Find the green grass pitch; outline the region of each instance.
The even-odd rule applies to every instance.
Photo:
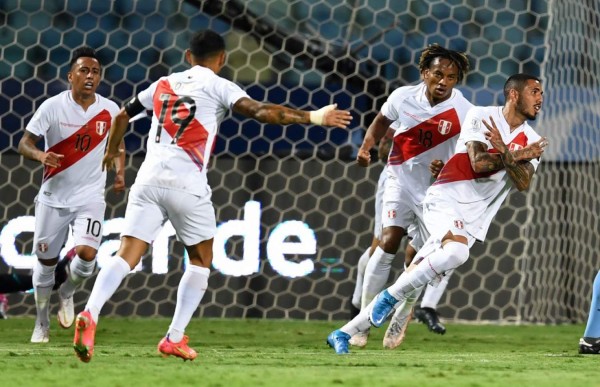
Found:
[[[337,356],[325,343],[326,335],[343,323],[274,320],[194,319],[188,328],[191,345],[200,353],[194,362],[186,362],[172,357],[163,359],[156,353],[156,346],[171,320],[152,318],[101,318],[97,333],[95,355],[89,364],[82,363],[75,357],[72,346],[73,329],[63,330],[53,321],[49,344],[30,344],[29,340],[34,323],[33,319],[13,317],[7,320],[0,320],[0,379],[4,386],[224,386],[372,386],[376,387],[391,386],[587,386],[600,385],[598,370],[599,356],[577,354],[577,343],[585,328],[581,325],[543,326],[506,326],[447,324],[447,335],[441,336],[428,332],[424,325],[414,322],[409,325],[407,339],[400,348],[392,351],[383,349],[381,343],[385,328],[373,329],[367,349],[351,349],[351,355]]]

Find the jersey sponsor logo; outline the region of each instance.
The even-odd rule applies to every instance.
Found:
[[[430,118],[401,133],[394,135],[392,148],[388,160],[388,165],[401,165],[406,161],[418,156],[427,151],[451,139],[460,133],[460,121],[455,108],[451,108]]]
[[[103,121],[97,121],[96,124],[96,133],[100,136],[104,135],[104,134],[106,131],[108,126],[107,122]]]
[[[464,224],[462,220],[454,220],[454,224],[455,228],[460,229],[464,229]]]
[[[41,242],[43,243],[38,243],[37,250],[40,252],[44,253],[48,251],[48,245],[49,244]]]
[[[396,212],[395,210],[390,210],[387,212],[388,218],[392,219],[396,218],[397,213]]]
[[[446,134],[450,133],[452,126],[452,122],[445,120],[440,120],[439,124],[438,125],[438,129],[439,133],[443,135],[448,135]]]

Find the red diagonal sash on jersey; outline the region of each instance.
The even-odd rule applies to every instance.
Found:
[[[399,165],[412,158],[452,138],[460,133],[460,121],[455,109],[452,108],[428,119],[404,132],[394,136],[393,141],[393,146],[388,160],[388,164],[393,165]]]
[[[487,177],[488,177],[500,171],[494,171],[482,173],[477,173],[472,169],[468,153],[457,153],[449,159],[442,169],[437,179],[433,184],[435,185],[459,181],[470,180]],[[528,142],[527,136],[522,131],[507,145],[511,151],[517,150],[527,146]],[[495,148],[490,148],[487,153],[499,153]]]
[[[65,155],[61,162],[61,166],[56,168],[44,166],[43,182],[48,179],[65,170],[76,163],[103,142],[109,131],[112,118],[108,110],[104,109],[74,133],[68,137],[50,147],[47,151]]]
[[[183,131],[176,140],[176,144],[184,150],[201,171],[204,167],[206,145],[209,134],[202,124],[194,117],[189,117],[194,113],[187,107],[183,97],[180,97],[172,88],[167,80],[165,78],[158,83],[154,98],[154,113],[158,117],[163,129],[174,139],[183,122],[188,122]],[[182,122],[175,122],[174,119]]]

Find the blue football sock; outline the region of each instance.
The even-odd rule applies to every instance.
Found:
[[[588,320],[584,334],[584,337],[591,337],[596,338],[600,337],[600,270],[596,276],[593,285],[593,290],[590,309]]]

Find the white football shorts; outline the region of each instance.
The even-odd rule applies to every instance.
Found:
[[[402,186],[395,177],[389,176],[385,182],[385,187],[383,195],[383,203],[381,215],[382,226],[385,227],[395,226],[400,227],[407,231],[411,224],[423,224],[423,216],[421,204],[416,201],[407,188]]]
[[[68,237],[69,226],[71,226],[75,244],[77,246],[83,245],[92,247],[97,250],[101,242],[105,209],[106,205],[104,201],[100,202],[93,202],[82,206],[70,208],[60,208],[52,207],[38,201],[36,201],[35,208],[35,226],[33,252],[41,259],[50,259],[57,258]]]
[[[468,241],[469,249],[475,243],[476,239],[473,235],[471,228],[472,227],[461,213],[459,204],[454,200],[445,197],[428,195],[424,203],[424,221],[427,229],[432,239],[440,241],[449,231],[456,235],[464,236]]]
[[[216,219],[210,193],[202,197],[185,192],[161,187],[134,184],[130,191],[127,204],[123,228],[121,236],[131,236],[151,244],[161,230],[166,221],[170,221],[176,232],[178,240],[187,246],[191,246],[214,237],[216,230]]]

